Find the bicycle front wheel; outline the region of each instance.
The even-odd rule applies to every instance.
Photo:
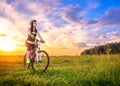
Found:
[[[46,71],[49,65],[50,61],[50,59],[48,53],[45,51],[41,50],[38,52],[38,56],[37,54],[36,57],[33,67],[35,67],[33,68],[39,71],[44,72]]]

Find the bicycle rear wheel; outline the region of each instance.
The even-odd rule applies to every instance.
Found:
[[[47,69],[49,65],[49,61],[50,59],[48,53],[45,51],[41,50],[37,53],[39,54],[37,58],[37,54],[35,60],[35,61],[33,66],[35,70],[37,70],[41,72],[45,72]]]

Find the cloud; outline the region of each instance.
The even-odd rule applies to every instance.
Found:
[[[99,19],[94,21],[95,20],[91,20],[89,21],[88,19],[88,23],[89,22],[91,23],[86,24],[85,28],[87,29],[84,29],[88,31],[86,31],[87,35],[86,33],[87,36],[85,41],[83,42],[87,43],[88,48],[89,47],[93,47],[99,45],[105,44],[113,42],[118,42],[120,41],[119,39],[120,35],[119,34],[120,18],[119,13],[120,15],[120,10],[119,8],[115,8],[113,9],[108,9],[103,16],[99,17]]]
[[[62,11],[61,14],[62,18],[71,23],[82,23],[85,21],[82,21],[84,17],[85,11],[85,9],[81,8],[78,6],[73,6],[69,5],[71,6],[64,7],[60,10]]]
[[[120,41],[119,37],[120,39],[120,30],[116,31],[114,31],[107,33],[107,37],[108,41],[113,42],[119,42]]]
[[[120,8],[113,8],[115,9],[110,9],[107,11],[106,12],[106,13],[100,18],[99,23],[104,26],[110,25],[108,26],[115,25],[120,25],[120,15],[119,17],[120,13]]]
[[[119,42],[120,41],[119,37],[120,39],[120,34],[119,33],[120,31],[119,30],[107,32],[104,34],[105,33],[100,33],[100,31],[96,32],[92,32],[95,34],[90,34],[90,32],[86,40],[87,45],[88,47],[92,47],[100,45],[102,45],[113,42]]]
[[[69,6],[64,7],[59,11],[61,12],[59,12],[62,18],[63,19],[67,22],[69,23],[66,23],[70,25],[71,24],[79,26],[81,26],[80,29],[83,29],[87,27],[92,26],[92,27],[98,23],[98,20],[94,19],[90,20],[92,19],[86,19],[87,14],[89,14],[89,11],[96,7],[98,6],[96,6],[90,9],[86,8],[87,9],[83,8],[82,8],[79,6],[78,5],[76,6],[69,5]]]
[[[79,48],[83,48],[87,47],[87,44],[83,42],[78,42],[80,43],[73,43],[73,45]]]
[[[87,0],[88,2],[88,7],[86,7],[90,10],[94,9],[98,7],[100,6],[98,5],[100,5],[98,1],[94,0]]]
[[[27,20],[25,15],[16,10],[16,7],[13,6],[13,4],[9,4],[5,1],[2,1],[0,4],[0,13],[2,16],[1,17],[5,19],[11,23],[14,24],[12,25],[16,27],[16,29],[17,29],[22,33],[20,34],[26,35],[21,32],[25,32],[25,28],[27,24],[26,21]],[[15,3],[16,3],[16,2],[15,1]]]

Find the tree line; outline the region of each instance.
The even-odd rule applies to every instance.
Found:
[[[116,41],[115,43],[111,43],[104,45],[96,46],[93,48],[85,50],[82,52],[81,51],[81,55],[92,55],[96,54],[97,55],[110,54],[120,54],[120,42],[117,43]]]

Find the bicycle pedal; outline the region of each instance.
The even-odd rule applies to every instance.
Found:
[[[42,63],[42,60],[37,61],[40,63]]]

